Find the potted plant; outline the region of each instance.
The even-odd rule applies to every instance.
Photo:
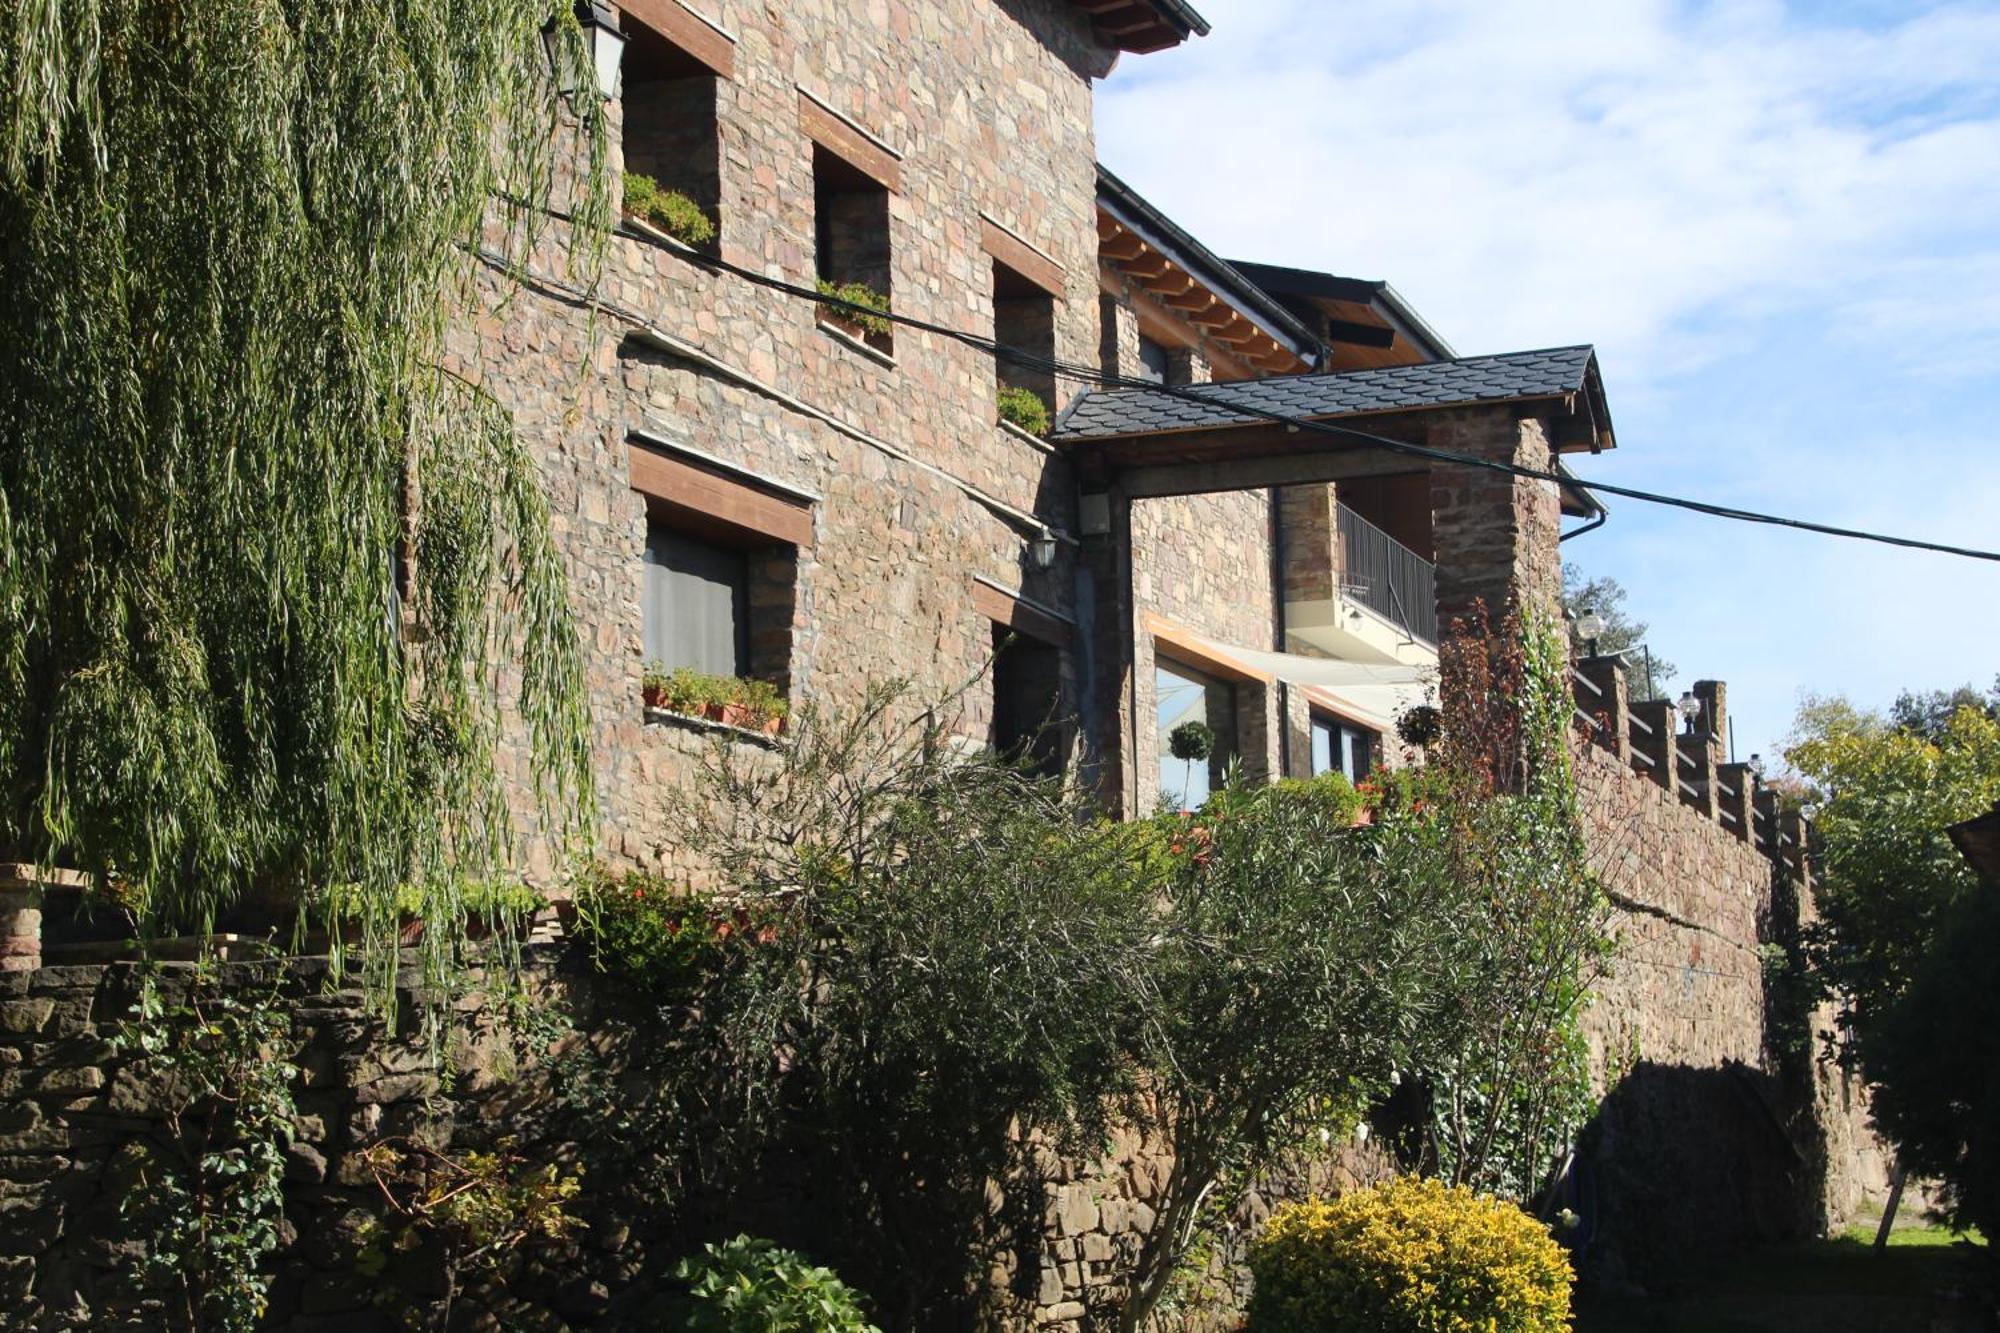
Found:
[[[1000,419],[1032,435],[1041,436],[1046,434],[1050,426],[1050,417],[1047,405],[1039,395],[1028,389],[1016,386],[1002,385],[998,391],[998,409]]]
[[[1434,705],[1422,704],[1411,707],[1402,714],[1396,723],[1398,736],[1407,744],[1420,748],[1429,746],[1438,739],[1442,731],[1442,712]]]
[[[862,282],[854,281],[838,283],[826,278],[819,278],[816,287],[822,297],[847,304],[841,305],[824,302],[820,305],[821,319],[858,337],[886,338],[891,333],[891,323],[887,317],[891,305],[887,295]]]
[[[645,708],[666,708],[670,678],[663,664],[656,660],[646,662],[642,676],[642,697]]]
[[[1177,725],[1169,735],[1169,749],[1172,756],[1183,761],[1186,769],[1183,791],[1191,787],[1193,762],[1208,760],[1214,752],[1216,737],[1214,731],[1204,722],[1193,720]]]
[[[680,191],[662,187],[655,179],[642,173],[627,171],[624,176],[622,205],[625,216],[645,222],[690,247],[703,248],[713,243],[717,235],[716,224],[700,206]]]

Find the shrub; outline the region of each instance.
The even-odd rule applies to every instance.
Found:
[[[679,191],[663,188],[650,176],[628,171],[624,176],[623,207],[628,214],[639,216],[685,244],[696,247],[708,245],[717,237],[716,224],[697,203]]]
[[[811,1265],[801,1256],[765,1240],[740,1235],[729,1241],[705,1246],[703,1256],[682,1259],[673,1276],[690,1284],[688,1317],[682,1326],[690,1333],[880,1333],[865,1318],[859,1296],[829,1269]]]
[[[1001,386],[998,391],[998,411],[1001,419],[1036,436],[1045,435],[1050,426],[1049,409],[1041,397],[1030,390],[1016,386]]]
[[[837,283],[821,277],[817,285],[820,296],[832,299],[821,307],[832,318],[854,324],[869,334],[886,335],[891,332],[891,323],[886,317],[890,309],[889,297],[862,282]]]
[[[1359,1329],[1380,1333],[1556,1333],[1569,1328],[1571,1270],[1565,1254],[1543,1226],[1511,1203],[1433,1181],[1403,1178],[1329,1202],[1317,1200],[1280,1206],[1253,1247],[1249,1261],[1255,1281],[1248,1326],[1255,1333],[1323,1333]]]

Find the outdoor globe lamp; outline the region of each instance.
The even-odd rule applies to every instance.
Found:
[[[622,55],[626,40],[619,28],[617,11],[600,0],[575,0],[574,14],[590,52],[599,92],[606,101],[619,95]],[[543,27],[543,36],[558,92],[566,98],[578,92],[577,81],[568,75],[560,55],[562,36],[559,22],[553,18]]]
[[[1585,608],[1577,618],[1576,627],[1578,635],[1588,644],[1588,655],[1592,657],[1598,656],[1598,641],[1606,626],[1604,619],[1594,608]]]
[[[1690,735],[1694,734],[1696,720],[1700,715],[1702,709],[1701,700],[1690,691],[1685,691],[1677,702],[1676,707],[1683,720]]]

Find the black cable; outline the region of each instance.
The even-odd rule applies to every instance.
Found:
[[[1138,389],[1212,409],[1225,410],[1292,429],[1351,439],[1428,461],[1498,472],[1685,510],[1734,521],[1773,526],[1999,563],[1999,552],[1818,523],[1613,484],[1590,481],[1572,475],[1433,448],[1326,421],[1295,417],[1229,399],[1215,384],[1206,393],[1194,393],[1185,388],[1106,373],[1102,368],[1067,362],[928,321],[866,307],[736,265],[688,247],[684,253],[695,262],[764,287],[858,315],[866,315],[953,340],[991,356],[1066,379],[1105,388]]]

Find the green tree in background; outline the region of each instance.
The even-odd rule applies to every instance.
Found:
[[[1623,608],[1629,593],[1618,581],[1607,576],[1587,577],[1579,566],[1566,562],[1562,567],[1562,606],[1571,623],[1571,648],[1580,654],[1589,648],[1577,635],[1573,623],[1584,611],[1594,609],[1606,624],[1596,643],[1599,652],[1606,655],[1634,651],[1634,656],[1627,661],[1631,669],[1645,678],[1633,680],[1634,697],[1655,698],[1678,673],[1674,664],[1658,656],[1635,651],[1643,646],[1649,627],[1647,622],[1632,619]]]
[[[1934,738],[1900,728],[1886,718],[1837,699],[1814,699],[1803,705],[1786,758],[1809,784],[1820,807],[1816,820],[1819,920],[1808,933],[1808,950],[1815,972],[1842,1003],[1845,1053],[1869,1071],[1878,1019],[1917,975],[1946,912],[1976,886],[1976,878],[1944,831],[1948,826],[1985,812],[2000,795],[2000,723],[1979,707],[1960,708]]]
[[[590,776],[580,653],[536,469],[492,397],[441,368],[445,332],[475,306],[477,265],[525,253],[564,162],[576,164],[574,267],[593,269],[609,215],[603,113],[595,98],[556,95],[541,29],[554,22],[567,82],[588,82],[589,55],[567,4],[489,0],[321,5],[269,0],[197,8],[128,0],[0,1],[0,529],[0,854],[79,866],[122,882],[155,932],[199,929],[244,889],[359,884],[371,938],[393,930],[397,884],[424,885],[427,915],[450,915],[456,883],[498,861],[512,833],[493,757],[503,708],[517,709],[533,744],[543,815],[558,834],[589,826]]]

